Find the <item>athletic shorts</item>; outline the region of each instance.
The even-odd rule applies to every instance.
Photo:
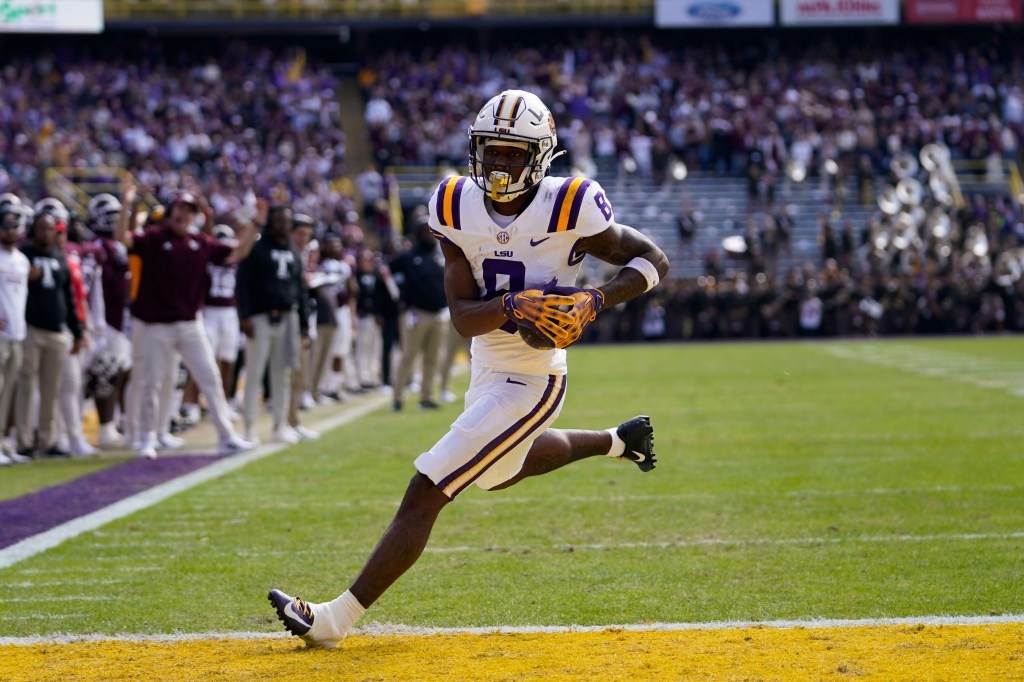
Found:
[[[452,499],[472,483],[489,490],[519,474],[532,443],[556,420],[564,401],[566,384],[566,375],[525,375],[473,367],[470,387],[465,397],[465,409],[435,446],[415,460],[416,469],[430,478],[445,495]]]
[[[233,362],[237,359],[240,339],[240,329],[237,308],[226,306],[209,306],[202,311],[202,317],[205,329],[215,356],[218,361]]]

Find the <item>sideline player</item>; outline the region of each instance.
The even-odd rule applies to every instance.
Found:
[[[351,588],[332,601],[314,604],[273,589],[268,596],[286,628],[312,647],[336,648],[358,618],[420,557],[439,512],[471,483],[490,490],[509,487],[526,477],[543,474],[589,456],[610,456],[634,461],[643,472],[654,467],[653,430],[648,417],[637,417],[607,431],[575,431],[548,428],[560,412],[566,392],[566,346],[571,345],[602,308],[617,305],[652,289],[669,268],[663,251],[634,229],[615,223],[611,207],[598,183],[582,178],[547,177],[557,141],[553,117],[538,97],[525,91],[508,90],[489,100],[470,127],[470,178],[450,178],[441,183],[430,200],[430,227],[441,241],[445,259],[445,288],[455,326],[463,336],[473,336],[471,384],[465,399],[465,410],[445,436],[415,461],[417,471],[393,520]],[[583,258],[588,254],[621,268],[616,276],[598,289],[571,288]],[[516,331],[518,323],[546,336],[558,346],[545,351],[529,347]]]

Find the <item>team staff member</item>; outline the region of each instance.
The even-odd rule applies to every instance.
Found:
[[[24,348],[24,360],[20,372],[16,404],[16,421],[19,452],[24,455],[35,454],[36,450],[49,454],[66,454],[57,450],[54,417],[59,384],[68,354],[77,354],[84,344],[83,329],[76,312],[68,264],[64,253],[55,247],[56,222],[51,214],[39,214],[33,222],[31,240],[21,248],[31,265],[26,312],[27,333]],[[34,443],[31,413],[33,394],[39,388],[38,438]]]
[[[215,358],[205,331],[196,317],[205,294],[206,266],[210,263],[238,262],[247,256],[256,238],[255,231],[248,226],[240,230],[239,243],[233,248],[208,235],[191,231],[200,208],[196,196],[187,191],[178,193],[169,204],[167,218],[163,224],[142,234],[132,234],[122,221],[117,224],[116,239],[141,258],[144,272],[131,313],[146,325],[142,341],[151,360],[136,370],[142,373],[139,431],[141,437],[139,456],[151,459],[156,457],[158,409],[158,396],[166,375],[164,361],[177,353],[209,402],[211,420],[219,435],[218,451],[223,455],[250,449],[252,444],[238,436],[231,425],[230,416]],[[138,189],[132,180],[125,183],[125,204],[134,202]]]
[[[298,371],[300,344],[308,341],[309,304],[304,285],[304,270],[300,253],[291,241],[292,213],[290,207],[278,205],[270,210],[269,221],[260,239],[247,257],[239,263],[236,281],[236,298],[241,329],[247,338],[246,357],[247,376],[244,394],[244,416],[247,439],[254,440],[253,432],[262,377],[268,366],[273,410],[273,441],[296,444],[300,439],[299,434],[284,421],[289,402],[291,369]]]
[[[10,407],[23,358],[23,344],[27,332],[25,318],[30,264],[27,258],[18,248],[21,235],[18,213],[7,205],[0,205],[0,440],[7,436]],[[5,443],[0,454],[0,465],[27,462],[28,458],[8,449]]]
[[[310,384],[312,340],[309,344],[302,342],[299,354],[299,368],[291,372],[291,388],[287,419],[288,424],[302,440],[317,440],[321,434],[302,425],[300,414],[300,407],[304,394],[308,400],[312,400]],[[292,243],[299,252],[303,275],[303,296],[306,300],[309,313],[306,324],[312,324],[311,318],[315,316],[308,282],[319,255],[319,245],[313,238],[314,223],[312,218],[305,214],[294,214],[291,235]]]
[[[402,337],[402,356],[393,390],[393,411],[402,410],[403,393],[411,378],[414,360],[422,356],[420,403],[421,408],[437,408],[433,396],[437,362],[442,341],[446,336],[449,320],[444,285],[444,267],[437,240],[433,237],[425,218],[416,224],[414,236],[415,242],[411,249],[395,258],[390,267],[401,292],[401,299],[406,307],[406,320]]]

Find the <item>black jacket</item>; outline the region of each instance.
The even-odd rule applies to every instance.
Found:
[[[27,243],[20,248],[33,268],[39,268],[43,273],[35,280],[29,279],[25,318],[27,324],[40,329],[56,332],[68,329],[77,340],[82,337],[82,328],[76,313],[70,275],[65,255],[56,249],[41,250],[31,243]]]
[[[277,245],[265,231],[261,239],[256,242],[247,258],[239,263],[236,278],[236,300],[240,318],[246,318],[259,314],[297,310],[299,314],[301,328],[304,332],[308,329],[309,311],[309,298],[305,289],[301,256],[290,240],[283,246]]]
[[[436,248],[430,249],[417,245],[411,249],[398,255],[390,264],[396,282],[399,286],[403,303],[410,307],[435,312],[447,307],[447,301],[444,289],[444,265],[436,259]]]

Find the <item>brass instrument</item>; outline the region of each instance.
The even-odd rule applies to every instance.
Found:
[[[904,178],[914,176],[918,171],[919,167],[917,159],[909,153],[904,152],[894,156],[890,163],[890,169],[895,177],[900,180]]]

